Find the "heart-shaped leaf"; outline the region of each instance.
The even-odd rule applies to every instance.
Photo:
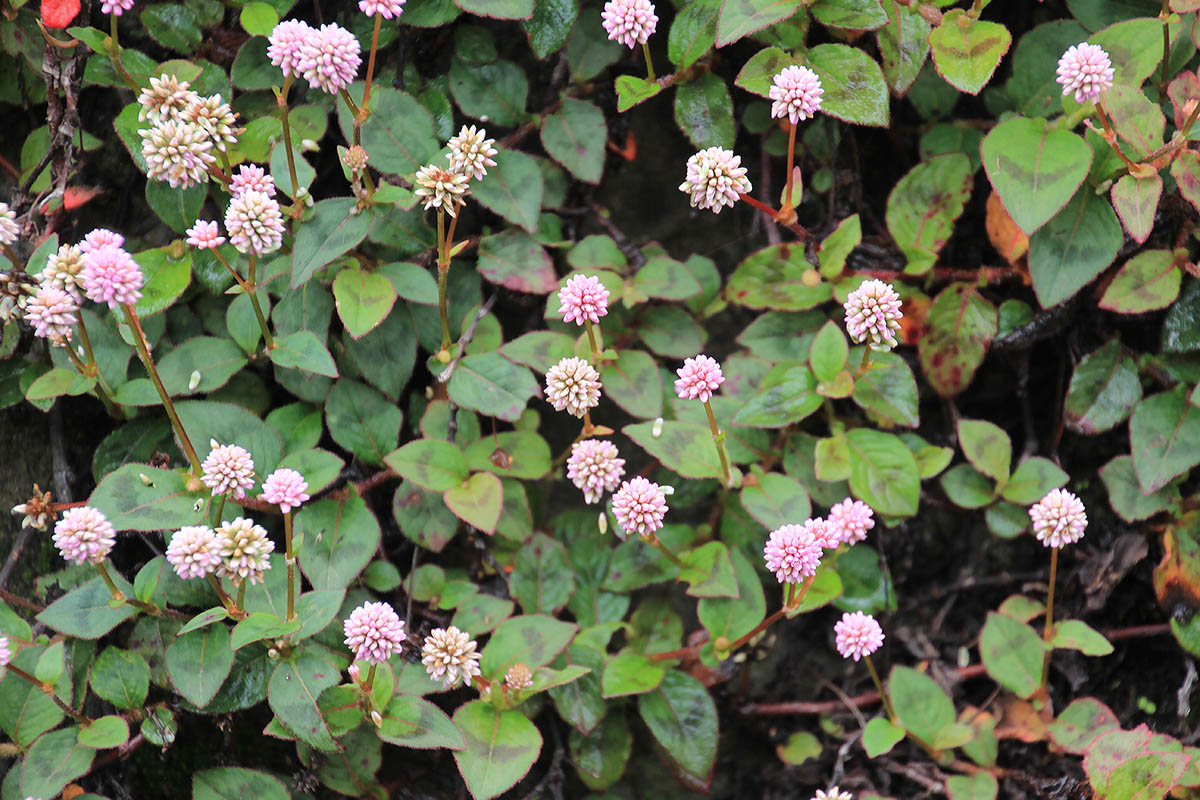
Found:
[[[443,497],[446,505],[459,519],[488,534],[493,534],[500,517],[503,497],[503,487],[500,478],[489,472],[477,472],[461,485],[444,491]]]

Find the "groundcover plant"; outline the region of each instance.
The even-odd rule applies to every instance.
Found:
[[[6,455],[0,489],[14,504],[0,577],[0,800],[107,798],[529,797],[1026,798],[1200,798],[1195,657],[1200,651],[1200,272],[1192,260],[1200,195],[1200,1],[1060,0],[1003,3],[908,0],[303,0],[0,0],[0,399]]]

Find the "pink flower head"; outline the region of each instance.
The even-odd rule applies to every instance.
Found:
[[[344,622],[345,643],[347,647],[354,651],[356,660],[377,664],[385,662],[392,653],[399,652],[406,637],[404,625],[390,604],[384,602],[367,602],[354,610]]]
[[[596,276],[576,275],[570,278],[558,294],[560,304],[559,313],[564,314],[564,322],[574,322],[580,327],[587,321],[599,324],[600,318],[607,315],[607,303],[610,293]]]
[[[139,266],[125,250],[117,246],[108,246],[86,252],[83,257],[83,266],[80,277],[88,299],[98,303],[107,303],[112,309],[121,304],[134,304],[141,296],[140,288],[143,284],[143,276]]]
[[[624,459],[619,458],[616,446],[608,440],[596,439],[586,439],[573,444],[567,463],[568,477],[583,493],[587,504],[597,503],[604,492],[610,492],[617,488],[619,482],[624,473]]]
[[[276,193],[276,187],[272,176],[265,171],[262,167],[256,164],[242,164],[232,176],[229,186],[230,193],[236,196],[250,190],[261,192],[270,197],[274,197]]]
[[[193,227],[186,231],[187,237],[186,241],[189,245],[202,249],[214,249],[227,241],[220,233],[218,223],[214,221],[197,220]]]
[[[211,491],[214,496],[228,494],[233,500],[239,500],[245,497],[245,490],[253,488],[254,482],[254,463],[248,451],[237,445],[227,445],[219,444],[214,440],[210,440],[210,452],[202,464],[202,481]]]
[[[605,5],[602,14],[603,26],[608,35],[608,39],[620,42],[631,49],[635,48],[638,44],[644,44],[655,31],[658,19],[655,13],[655,6],[647,0],[610,0]]]
[[[338,25],[333,23],[323,25],[306,37],[300,46],[297,67],[311,86],[334,95],[353,82],[361,62],[359,41],[352,33]]]
[[[717,361],[702,354],[692,358],[685,359],[684,364],[677,372],[678,379],[673,383],[679,399],[698,399],[705,403],[712,397],[712,393],[725,381],[721,368]]]
[[[125,241],[123,236],[107,229],[97,228],[88,233],[78,246],[81,252],[86,254],[104,247],[122,247]]]
[[[868,531],[874,527],[873,510],[864,502],[846,498],[842,502],[831,506],[827,521],[827,534],[833,548],[841,543],[852,545],[866,539]]]
[[[229,234],[231,244],[241,253],[261,255],[276,251],[281,246],[284,229],[282,214],[277,200],[264,192],[246,189],[232,198],[226,210],[225,227]]]
[[[101,12],[104,14],[111,14],[115,16],[121,16],[124,12],[132,9],[134,5],[135,0],[101,0]]]
[[[166,552],[167,561],[173,566],[177,575],[182,579],[202,578],[215,571],[222,563],[220,541],[216,533],[207,526],[184,526],[172,536]]]
[[[885,637],[879,624],[872,616],[858,611],[846,614],[835,624],[836,646],[843,658],[852,658],[856,661],[873,653],[881,646]]]
[[[0,202],[0,245],[10,245],[17,241],[21,232],[20,226],[16,222],[16,215],[15,211],[11,209],[7,203]]]
[[[394,17],[399,17],[402,12],[405,0],[359,0],[359,7],[362,12],[369,16],[373,16],[378,15],[390,20]]]
[[[771,532],[764,548],[764,557],[767,568],[773,572],[780,583],[801,583],[804,579],[815,575],[828,540],[825,521],[812,517],[801,524],[787,524]]]
[[[747,168],[740,166],[740,157],[730,151],[715,146],[699,151],[688,159],[685,181],[679,186],[679,190],[689,194],[691,207],[709,209],[718,215],[724,206],[732,207],[740,198],[740,194],[751,192],[752,184],[746,176]]]
[[[98,564],[104,561],[115,543],[115,530],[104,514],[97,509],[87,506],[68,509],[55,525],[54,543],[65,560],[75,564],[93,563]]]
[[[613,511],[619,524],[627,534],[636,533],[643,536],[648,536],[663,526],[663,519],[668,508],[665,499],[665,494],[659,485],[640,476],[635,476],[632,480],[623,482],[612,500]]]
[[[49,340],[56,345],[63,346],[72,339],[72,326],[76,323],[79,306],[79,300],[71,293],[53,284],[47,283],[40,287],[34,297],[28,300],[25,312],[25,320],[33,326],[35,335]]]
[[[297,74],[301,71],[298,66],[301,58],[301,47],[315,31],[303,20],[290,19],[279,22],[275,27],[269,37],[268,57],[273,65],[280,67],[285,77]]]
[[[590,409],[598,405],[602,385],[599,374],[587,360],[574,357],[562,358],[557,364],[549,368],[546,374],[546,400],[558,411],[565,411],[579,418],[583,418]]]
[[[820,110],[823,91],[819,77],[810,68],[792,65],[785,68],[773,78],[773,84],[770,88],[768,96],[773,102],[771,113],[772,118],[781,118],[786,116],[793,125],[812,117]]]
[[[1087,522],[1087,518],[1084,505],[1076,495],[1063,489],[1054,489],[1028,510],[1036,537],[1047,547],[1060,548],[1068,544],[1073,544],[1083,537]]]
[[[899,320],[903,317],[900,298],[891,285],[876,279],[865,280],[855,291],[850,293],[844,305],[846,326],[851,339],[857,343],[867,342],[872,350],[886,351],[898,345],[895,333],[900,330]]]
[[[1101,94],[1113,86],[1114,72],[1108,54],[1099,46],[1085,42],[1070,47],[1060,58],[1057,70],[1057,82],[1063,86],[1063,96],[1073,93],[1075,101],[1081,103],[1098,99]]]
[[[280,468],[268,475],[262,484],[263,491],[261,497],[265,502],[278,505],[282,513],[287,513],[310,499],[307,493],[308,484],[300,473],[290,468]]]
[[[4,636],[0,636],[0,671],[10,663],[12,657],[12,653],[9,646],[9,640]]]

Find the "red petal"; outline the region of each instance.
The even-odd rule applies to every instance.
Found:
[[[80,0],[42,0],[41,7],[42,22],[49,28],[59,29],[66,28],[80,12]]]

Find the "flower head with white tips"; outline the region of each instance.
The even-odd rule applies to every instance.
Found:
[[[668,509],[663,489],[657,484],[641,476],[635,476],[632,480],[622,483],[612,500],[613,512],[619,524],[627,534],[635,533],[647,538],[663,526],[663,520]]]
[[[473,678],[480,675],[479,662],[480,655],[477,650],[477,643],[470,638],[469,634],[453,626],[434,629],[424,640],[422,661],[430,678],[442,681],[444,688],[450,688],[460,683],[470,686]]]
[[[214,496],[226,495],[235,500],[244,499],[246,489],[252,489],[254,485],[254,464],[250,453],[236,444],[220,444],[214,440],[210,440],[210,451],[202,464],[202,481],[211,491]]]
[[[261,582],[265,571],[271,567],[269,555],[274,551],[274,542],[269,538],[265,529],[246,518],[240,517],[224,522],[216,530],[221,564],[216,571],[219,577],[228,577],[236,583],[244,581],[254,584]]]
[[[355,609],[343,623],[346,646],[354,652],[355,659],[373,664],[383,663],[394,653],[400,651],[406,638],[404,625],[391,605],[385,602],[366,602]]]
[[[1063,88],[1063,96],[1073,93],[1075,101],[1081,103],[1098,99],[1102,93],[1113,86],[1114,73],[1109,56],[1104,49],[1097,45],[1085,42],[1072,46],[1065,51],[1058,63],[1056,80]]]
[[[792,65],[785,68],[773,78],[773,83],[768,92],[769,98],[774,101],[771,110],[771,117],[776,118],[787,117],[793,125],[810,118],[820,110],[823,91],[819,77],[808,67]]]
[[[185,526],[172,535],[165,556],[181,579],[203,578],[218,569],[222,563],[220,538],[209,526]]]
[[[610,40],[617,41],[632,49],[641,44],[645,44],[656,29],[658,18],[655,13],[655,6],[647,0],[610,0],[605,4],[602,14],[602,23]]]
[[[1073,544],[1083,537],[1088,522],[1084,505],[1076,495],[1064,489],[1054,489],[1030,508],[1029,513],[1036,538],[1047,547],[1060,548],[1068,544]]]
[[[446,156],[449,160],[451,171],[472,177],[476,180],[482,180],[487,174],[487,167],[496,167],[498,163],[491,158],[499,153],[494,146],[495,141],[486,137],[486,130],[464,125],[456,136],[452,137],[447,144],[449,151]]]
[[[55,525],[54,543],[66,561],[76,564],[92,563],[97,565],[105,560],[115,544],[115,530],[102,512],[95,508],[86,506],[68,509]]]
[[[863,282],[857,289],[850,293],[844,305],[846,327],[851,339],[857,343],[866,342],[872,350],[887,351],[899,345],[895,333],[901,330],[899,320],[903,317],[900,298],[891,285],[876,279],[870,279]]]
[[[741,166],[741,159],[731,151],[714,146],[700,151],[690,157],[687,163],[686,180],[679,186],[679,190],[689,194],[691,207],[709,209],[719,214],[722,208],[735,206],[741,194],[749,193],[753,187],[746,176],[748,168]]]

